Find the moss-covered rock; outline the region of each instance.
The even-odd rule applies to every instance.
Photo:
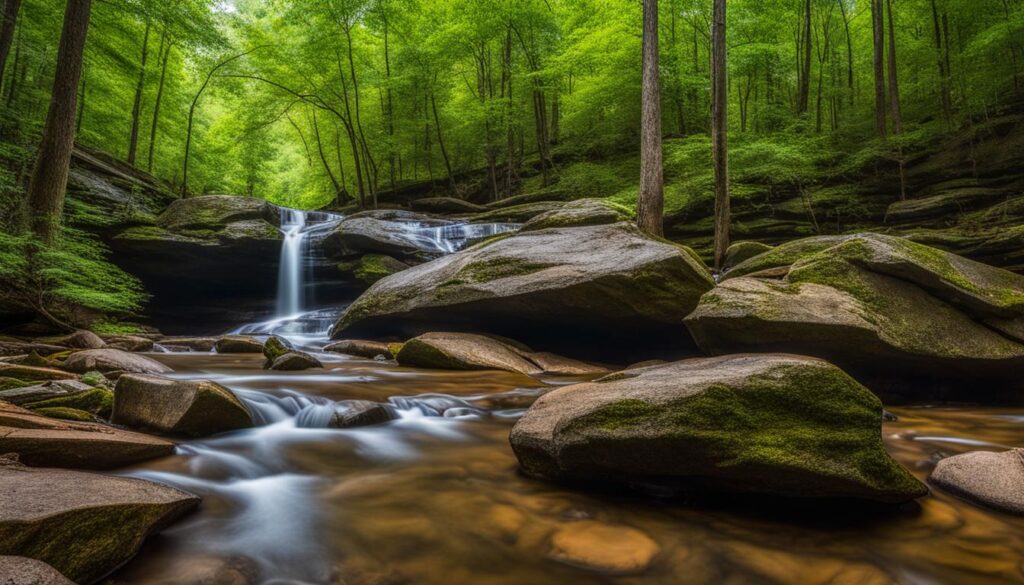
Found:
[[[359,335],[410,337],[434,330],[468,330],[498,334],[572,356],[611,353],[622,361],[640,355],[686,351],[692,344],[677,323],[695,307],[700,296],[714,285],[707,269],[682,247],[645,236],[628,222],[606,225],[545,229],[526,232],[471,248],[404,271],[377,282],[348,308],[333,328],[332,337]]]
[[[146,537],[166,526],[198,505],[200,498],[176,489],[144,480],[63,470],[29,468],[7,460],[0,467],[0,493],[4,493],[4,505],[0,507],[0,555],[19,555],[45,562],[73,581],[84,584],[96,582],[134,556]]]
[[[247,407],[228,389],[211,381],[201,380],[175,380],[154,376],[129,374],[120,377],[114,391],[112,422],[130,427],[150,429],[169,434],[192,436],[202,436],[254,426],[254,421]]]
[[[31,385],[4,390],[0,390],[0,400],[19,406],[59,398],[66,398],[91,391],[94,387],[77,380],[53,380]]]
[[[217,352],[222,354],[235,353],[264,353],[264,344],[254,337],[242,335],[228,335],[218,339],[213,347]]]
[[[741,241],[732,243],[727,249],[724,261],[723,269],[728,270],[747,260],[771,250],[772,246],[758,242],[750,241]]]
[[[20,388],[34,385],[38,383],[37,381],[31,381],[10,377],[0,377],[0,391]]]
[[[685,322],[703,350],[716,355],[744,351],[784,351],[822,357],[865,379],[873,389],[889,393],[890,387],[903,386],[899,393],[905,398],[924,396],[923,390],[971,390],[976,398],[1020,386],[1017,373],[1024,364],[1024,277],[899,238],[874,234],[825,237],[785,244],[740,264],[724,276],[720,286],[706,294]],[[979,388],[979,379],[990,383]]]
[[[32,409],[35,412],[43,416],[59,419],[82,422],[91,422],[96,420],[96,416],[92,413],[86,411],[68,407],[44,407]]]
[[[264,342],[262,350],[268,362],[272,362],[282,355],[292,350],[292,345],[286,340],[276,335],[272,335]]]
[[[71,409],[106,418],[110,417],[113,400],[113,392],[104,388],[94,388],[87,391],[78,393],[25,404],[26,408],[42,413],[43,409]]]
[[[339,270],[343,273],[350,275],[363,284],[368,287],[381,279],[409,268],[408,264],[390,256],[377,254],[367,254],[352,262],[339,264]]]
[[[16,364],[8,364],[4,363],[0,365],[0,378],[16,379],[28,381],[67,380],[76,379],[77,375],[61,370],[49,367],[38,367]]]
[[[776,353],[697,359],[629,370],[588,383],[559,388],[540,398],[514,428],[509,439],[525,473],[545,479],[662,483],[693,492],[751,492],[790,497],[817,498],[859,498],[887,502],[901,502],[925,495],[928,490],[886,453],[880,433],[882,405],[874,395],[835,366],[816,359]]]
[[[593,225],[609,224],[633,219],[635,215],[630,209],[608,200],[598,199],[583,199],[570,202],[556,209],[540,214],[523,224],[521,231],[530,231],[556,227],[588,226]]]
[[[99,386],[104,387],[110,386],[110,382],[100,371],[92,370],[94,371],[89,371],[81,375],[80,380],[83,383],[95,387]]]

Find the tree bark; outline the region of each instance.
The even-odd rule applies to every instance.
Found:
[[[797,113],[802,114],[807,113],[809,106],[810,78],[811,70],[812,46],[812,27],[811,0],[805,0],[804,10],[803,35],[803,52],[801,66],[800,88],[799,91]]]
[[[875,124],[877,134],[882,138],[886,137],[886,117],[887,113],[884,65],[885,61],[884,18],[882,7],[882,0],[872,0],[871,8],[873,39],[873,58],[875,93]]]
[[[452,195],[456,195],[456,186],[448,154],[443,138],[435,96],[433,89],[431,87],[430,96],[430,100],[434,121],[436,134],[445,165],[448,176],[449,186],[452,191]]]
[[[888,16],[888,55],[889,87],[893,124],[893,134],[898,135],[902,134],[902,120],[897,70],[897,62],[892,5],[892,0],[886,0]],[[900,200],[906,200],[906,172],[902,144],[898,144],[897,149],[897,155],[900,179]]]
[[[714,262],[716,270],[721,270],[729,244],[730,206],[728,165],[727,70],[726,39],[726,0],[714,0],[712,31],[712,69],[711,74],[712,96],[712,141],[714,176],[715,198]]]
[[[149,139],[147,159],[147,171],[152,172],[156,140],[161,106],[165,85],[167,69],[170,54],[173,47],[173,40],[164,46],[166,35],[166,29],[161,36],[161,51],[158,52],[158,57],[161,61],[161,73],[157,93],[155,99]]]
[[[0,27],[0,79],[2,79],[4,74],[9,53],[12,45],[20,7],[22,0],[6,0],[2,24]]]
[[[850,105],[854,105],[855,96],[854,73],[852,39],[850,29],[850,23],[848,15],[846,11],[845,0],[838,0],[839,5],[844,25],[847,49],[847,74],[848,96]]]
[[[127,160],[128,164],[134,166],[136,160],[141,112],[141,108],[148,54],[148,42],[151,26],[151,22],[147,19],[142,45],[142,49],[138,79],[136,85],[132,111],[132,119]]]
[[[939,14],[935,0],[931,0],[930,4],[932,13],[936,50],[938,68],[940,80],[940,99],[947,128],[951,128],[952,110],[951,105],[949,76],[945,65],[943,44],[943,37]]]
[[[663,209],[664,205],[663,188],[663,163],[659,68],[658,17],[658,0],[644,0],[643,5],[642,95],[641,146],[641,170],[637,212],[637,225],[642,231],[659,236],[663,235]]]
[[[58,49],[53,89],[39,149],[28,190],[29,207],[32,212],[32,231],[47,245],[53,245],[58,238],[71,156],[74,145],[77,97],[83,62],[83,57],[91,10],[91,0],[67,0],[62,31]]]
[[[340,190],[340,186],[328,162],[324,152],[315,109],[313,110],[312,117],[315,138],[317,146],[319,157],[332,184],[334,188],[335,196],[335,200]]]

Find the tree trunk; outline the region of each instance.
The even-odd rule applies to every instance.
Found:
[[[8,87],[7,96],[5,101],[6,107],[10,108],[13,104],[16,95],[18,70],[21,59],[22,38],[23,34],[19,32],[18,37],[18,41],[15,47],[14,57],[11,70],[9,86]]]
[[[150,21],[147,19],[142,45],[142,49],[138,79],[136,86],[132,111],[132,119],[128,153],[127,158],[128,164],[134,166],[136,160],[141,111],[142,96],[144,88],[146,68],[148,55],[148,42],[151,26]]]
[[[897,63],[892,6],[891,0],[886,0],[888,16],[888,56],[889,86],[893,123],[893,132],[897,135],[902,134],[902,120],[897,70]],[[906,200],[906,172],[902,146],[900,143],[897,147],[897,152],[900,180],[900,200]]]
[[[312,118],[315,138],[320,159],[331,182],[334,188],[335,195],[340,192],[340,186],[328,162],[324,152],[315,109],[313,109]]]
[[[157,93],[155,99],[149,139],[147,159],[147,171],[152,172],[155,148],[161,106],[165,85],[167,69],[170,54],[173,46],[173,42],[167,43],[165,48],[166,29],[161,36],[161,51],[158,52],[158,57],[161,61],[161,73]]]
[[[812,27],[811,0],[805,0],[804,12],[803,35],[803,52],[801,66],[800,87],[799,91],[797,113],[802,114],[807,113],[809,106],[810,76],[811,72],[812,44]]]
[[[63,27],[59,44],[53,88],[49,107],[38,153],[28,190],[29,207],[32,212],[32,231],[47,245],[53,245],[58,238],[71,156],[74,145],[77,96],[83,63],[83,56],[90,18],[91,0],[68,0],[65,11]]]
[[[80,133],[83,122],[86,108],[87,72],[83,69],[80,85],[78,109],[77,118],[75,126],[75,132],[77,136]]]
[[[454,196],[457,191],[452,169],[443,138],[435,96],[433,89],[431,87],[430,100],[434,121],[436,134],[445,165],[448,176],[449,186]]]
[[[939,14],[935,0],[931,0],[930,4],[932,13],[936,50],[938,68],[940,80],[940,99],[947,128],[951,128],[952,112],[950,94],[949,76],[945,65],[943,43],[943,37]]]
[[[0,27],[0,79],[2,79],[4,74],[8,57],[13,41],[21,3],[22,0],[6,0],[2,24]]]
[[[641,170],[637,212],[637,225],[641,230],[658,236],[663,235],[663,165],[659,67],[658,18],[658,0],[644,0],[643,7],[642,108],[641,133]]]
[[[712,31],[712,69],[711,74],[712,96],[712,139],[715,197],[714,263],[716,270],[721,270],[729,244],[730,206],[728,167],[727,84],[726,23],[726,0],[714,0]]]
[[[885,61],[884,22],[884,17],[882,9],[882,0],[872,0],[871,8],[873,39],[873,58],[875,93],[875,124],[877,134],[883,139],[886,135],[886,95],[884,65]]]
[[[847,49],[847,79],[849,103],[853,106],[855,99],[854,71],[853,58],[852,39],[850,29],[850,24],[845,5],[845,0],[838,0],[844,25]]]
[[[389,24],[386,11],[382,10],[383,16],[384,49],[386,81],[386,112],[387,130],[389,138],[388,150],[389,162],[389,180],[391,189],[394,190],[396,182],[396,158],[394,142],[395,127],[394,120],[393,98],[392,94],[391,81],[390,49],[389,40]]]

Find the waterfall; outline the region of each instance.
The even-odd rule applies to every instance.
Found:
[[[306,230],[306,213],[298,210],[281,208],[281,228],[284,234],[284,240],[281,248],[277,294],[276,317],[283,318],[299,314],[304,306],[304,293],[306,270],[305,244],[308,240]]]

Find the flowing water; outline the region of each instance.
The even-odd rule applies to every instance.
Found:
[[[175,455],[125,470],[125,474],[174,485],[203,496],[201,509],[148,541],[139,556],[115,574],[111,582],[118,585],[367,584],[718,584],[773,583],[851,585],[899,582],[913,584],[1024,583],[1024,520],[975,507],[939,491],[915,504],[877,509],[804,507],[756,501],[709,506],[568,489],[521,477],[507,440],[510,428],[537,396],[568,379],[535,379],[511,373],[414,370],[385,362],[317,352],[326,367],[302,372],[271,372],[261,369],[262,355],[152,354],[182,378],[211,378],[235,391],[260,421],[257,428],[181,443]],[[898,421],[883,423],[884,440],[893,456],[923,480],[939,458],[975,449],[999,450],[1024,444],[1024,410],[969,408],[894,408]],[[656,542],[659,550],[648,570],[636,575],[603,574],[558,560],[552,553],[552,535],[595,524],[640,530]],[[278,307],[279,318],[241,330],[283,334],[313,352],[326,341],[326,329],[337,312],[309,310],[298,293],[296,306]],[[347,430],[325,428],[333,402],[350,398],[390,402],[402,417],[387,424]],[[615,542],[585,542],[599,558]],[[297,285],[287,291],[307,289],[300,270]],[[309,246],[293,258],[306,263]]]

